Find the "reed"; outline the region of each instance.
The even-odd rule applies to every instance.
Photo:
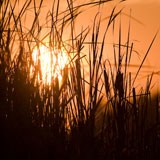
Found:
[[[134,78],[132,80],[132,75],[129,71],[131,58],[134,51],[134,46],[130,39],[131,26],[128,27],[128,35],[125,44],[122,44],[122,24],[120,23],[118,31],[118,43],[113,42],[114,58],[114,65],[111,65],[111,61],[105,58],[105,41],[110,28],[115,32],[116,21],[120,16],[122,10],[116,12],[116,6],[112,11],[107,21],[106,28],[103,34],[102,40],[100,40],[101,26],[102,21],[98,12],[94,19],[92,27],[83,29],[77,34],[75,32],[77,24],[76,20],[84,8],[99,7],[102,5],[106,5],[111,1],[90,1],[80,5],[75,5],[74,1],[70,0],[66,1],[66,10],[61,11],[61,0],[54,0],[51,10],[47,12],[45,21],[41,23],[41,14],[43,7],[43,0],[37,3],[37,0],[26,0],[17,15],[16,11],[19,1],[10,2],[9,0],[5,0],[0,3],[0,124],[1,130],[0,134],[1,144],[1,156],[7,159],[91,159],[156,159],[160,146],[159,131],[159,97],[152,103],[150,89],[152,82],[152,75],[147,79],[146,88],[139,91],[133,86],[146,58],[155,40],[158,33],[156,33],[147,50]],[[51,73],[51,83],[49,84],[43,82],[42,64],[40,60],[41,52],[41,45],[43,45],[51,51],[58,51],[57,56],[64,50],[68,57],[69,61],[61,71],[62,79],[61,84],[58,77],[54,77],[54,72]],[[32,11],[33,15],[33,19],[28,29],[24,26],[25,22],[25,16],[28,11]],[[37,48],[37,62],[34,61],[33,54],[35,48]],[[50,68],[54,70],[53,63],[54,56],[50,55],[51,64]],[[65,39],[65,32],[69,32],[69,38]],[[89,48],[87,52],[83,53],[88,44]],[[88,35],[91,35],[91,40],[87,42]],[[85,75],[87,67],[89,74]],[[44,40],[49,39],[47,44]]]

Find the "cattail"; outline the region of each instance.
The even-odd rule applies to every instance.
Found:
[[[124,93],[123,80],[123,73],[122,73],[119,71],[118,70],[116,77],[115,84],[115,88],[118,93],[120,98],[123,98]]]
[[[105,89],[107,97],[108,97],[110,87],[109,86],[109,79],[108,75],[106,71],[106,69],[104,69],[104,75],[105,85]]]

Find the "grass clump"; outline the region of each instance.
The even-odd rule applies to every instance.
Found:
[[[122,38],[121,23],[119,27],[118,44],[113,43],[114,57],[114,65],[111,65],[110,60],[106,59],[104,53],[106,52],[105,43],[109,29],[113,27],[113,34],[115,30],[114,25],[122,10],[116,12],[116,6],[112,11],[107,21],[106,28],[103,34],[102,40],[100,40],[101,26],[102,21],[98,14],[95,16],[92,27],[83,29],[76,35],[76,18],[82,13],[81,9],[87,7],[93,7],[105,5],[110,1],[92,1],[76,6],[73,1],[66,0],[66,10],[62,11],[60,7],[61,1],[57,0],[53,1],[52,9],[47,12],[46,21],[41,22],[40,17],[43,7],[43,0],[41,0],[38,4],[36,0],[26,0],[19,11],[18,15],[16,15],[16,7],[20,1],[11,2],[8,0],[0,2],[0,126],[2,131],[0,134],[1,142],[1,155],[6,159],[84,159],[147,159],[155,158],[159,155],[158,151],[160,147],[159,138],[159,101],[158,96],[152,108],[150,89],[152,76],[148,78],[146,85],[146,90],[142,89],[139,93],[134,86],[136,79],[153,44],[157,34],[154,37],[138,69],[136,76],[132,79],[132,75],[129,71],[130,63],[133,52],[133,44],[130,40],[130,23],[128,29],[128,34],[125,46],[122,42]],[[63,51],[68,55],[68,61],[64,68],[60,70],[62,78],[61,83],[57,76],[54,76],[55,70],[53,62]],[[51,64],[49,72],[43,80],[41,54],[42,56],[41,45],[45,46],[49,51]],[[29,10],[33,12],[32,21],[28,28],[24,26],[25,22],[25,17]],[[37,62],[34,61],[33,54],[35,48],[37,48]],[[153,123],[150,117],[151,111],[156,118]],[[69,38],[65,39],[65,30],[69,33]],[[52,51],[57,51],[57,56],[52,56]],[[85,39],[91,34],[91,39],[89,42]],[[84,52],[87,43],[89,46],[89,50]],[[49,76],[50,83],[46,83]],[[85,74],[87,69],[88,75]]]

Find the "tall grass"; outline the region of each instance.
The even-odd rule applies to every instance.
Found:
[[[133,52],[134,46],[130,39],[130,23],[128,29],[128,36],[125,44],[122,44],[122,36],[121,23],[119,27],[118,44],[113,42],[114,58],[114,66],[110,65],[110,60],[105,59],[104,53],[107,52],[104,48],[106,39],[109,29],[113,27],[113,34],[115,30],[114,25],[122,10],[116,12],[116,7],[111,11],[101,42],[99,35],[101,31],[101,19],[97,14],[94,19],[92,28],[83,29],[77,35],[75,31],[77,24],[75,20],[82,13],[81,8],[105,5],[110,1],[91,1],[81,5],[75,6],[74,1],[66,0],[67,7],[65,11],[60,11],[61,0],[54,0],[52,10],[47,12],[46,21],[40,22],[40,16],[43,5],[43,0],[41,0],[38,4],[36,0],[26,0],[17,15],[15,11],[19,1],[11,2],[8,0],[0,2],[0,123],[1,131],[0,135],[1,139],[1,155],[6,159],[89,159],[156,159],[159,155],[158,150],[160,149],[159,128],[159,97],[155,101],[155,105],[151,104],[151,99],[150,88],[153,74],[146,82],[146,88],[139,91],[134,87],[134,83],[153,44],[157,34],[154,37],[137,71],[136,75],[132,80],[132,75],[129,71],[130,63]],[[34,48],[38,48],[39,56],[41,43],[51,50],[65,50],[69,58],[69,62],[62,71],[62,82],[60,83],[57,77],[52,76],[50,85],[43,83],[42,79],[41,62],[35,63],[32,56]],[[24,28],[25,16],[29,9],[35,14],[29,28]],[[89,44],[89,50],[83,55],[83,49],[87,46],[84,44]],[[69,38],[64,40],[65,32],[69,30]],[[91,34],[91,40],[86,43],[86,38]],[[85,75],[86,67],[89,71],[89,75]],[[48,38],[48,45],[44,42]],[[47,33],[43,33],[47,27]],[[33,72],[31,77],[31,67]],[[150,118],[152,113],[154,118]],[[83,63],[87,64],[87,68]]]

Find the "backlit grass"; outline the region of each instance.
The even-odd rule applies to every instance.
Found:
[[[1,144],[0,156],[4,159],[110,159],[156,159],[159,155],[160,143],[159,132],[160,134],[159,117],[159,95],[152,102],[150,90],[153,74],[146,80],[146,88],[138,89],[133,86],[140,72],[144,62],[153,44],[157,34],[153,38],[140,65],[134,78],[129,69],[131,60],[134,49],[134,45],[130,39],[130,23],[128,29],[126,43],[122,45],[122,38],[123,34],[121,28],[123,24],[120,24],[118,30],[118,42],[113,42],[114,65],[111,65],[110,60],[106,59],[104,55],[107,52],[105,46],[106,37],[111,28],[115,32],[114,26],[122,11],[122,10],[117,11],[115,6],[106,22],[106,29],[101,31],[101,19],[98,13],[95,17],[91,27],[82,29],[80,32],[76,33],[76,26],[81,24],[77,23],[76,19],[82,12],[85,7],[99,7],[102,5],[107,5],[110,1],[92,1],[79,5],[75,5],[74,1],[66,0],[66,10],[61,10],[61,0],[54,0],[52,6],[51,10],[47,12],[45,21],[41,24],[41,11],[43,7],[43,0],[39,2],[35,0],[26,0],[19,10],[18,16],[16,10],[19,0],[11,1],[7,0],[0,2],[0,124],[1,130],[0,134]],[[33,12],[33,17],[28,28],[24,25],[25,21],[28,11]],[[102,40],[98,35],[103,32]],[[91,37],[88,43],[88,37]]]

